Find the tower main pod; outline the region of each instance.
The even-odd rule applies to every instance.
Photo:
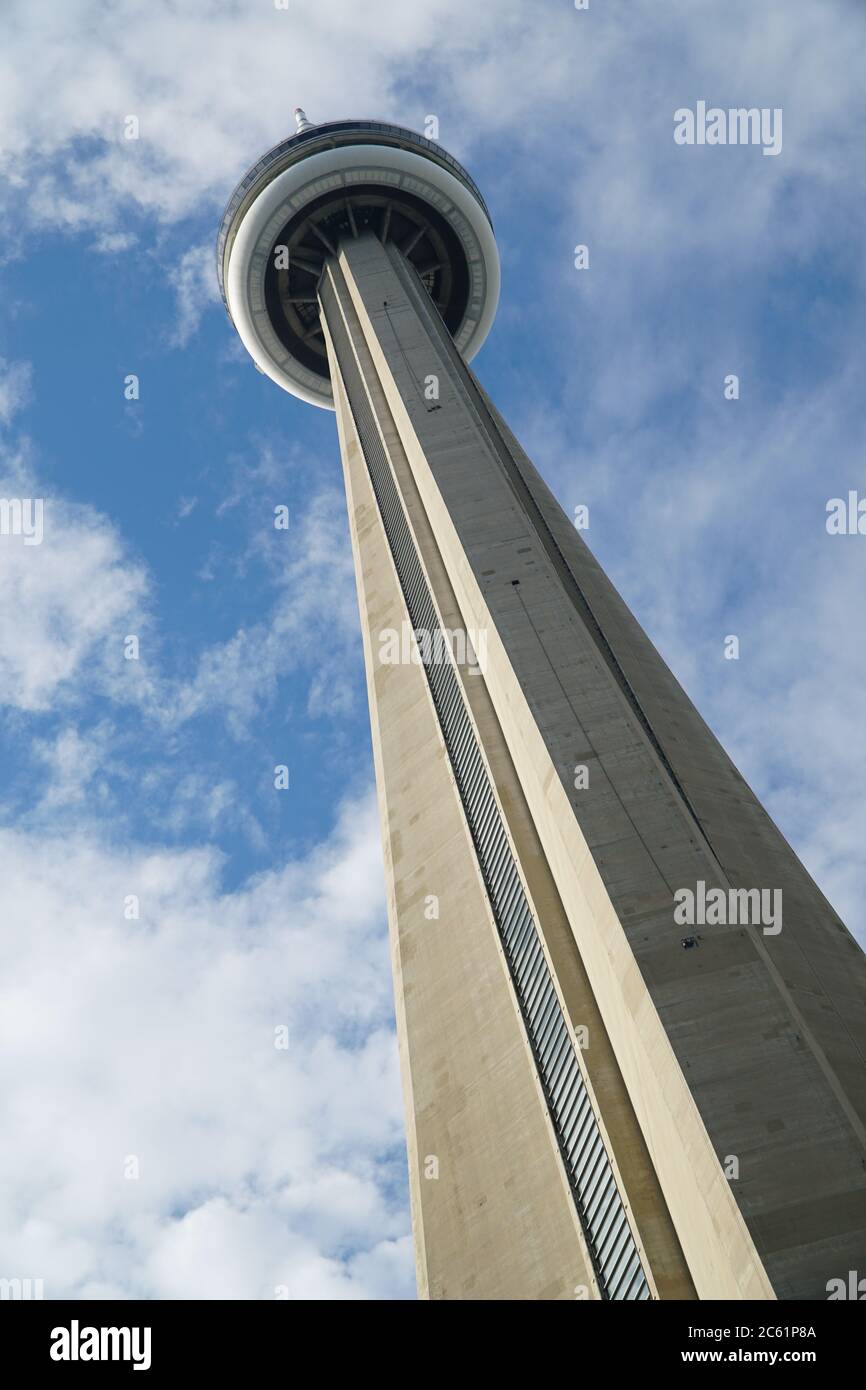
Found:
[[[297,397],[336,409],[359,595],[383,836],[419,1292],[436,1298],[826,1298],[828,1282],[866,1268],[866,961],[607,579],[466,365],[491,326],[500,284],[495,242],[484,200],[467,173],[435,143],[397,127],[357,120],[314,126],[299,112],[299,132],[260,160],[232,195],[220,232],[217,263],[229,313],[258,367]],[[784,906],[781,923],[730,921],[684,929],[675,918],[675,894],[688,889],[702,902],[715,890],[732,904],[766,891]]]

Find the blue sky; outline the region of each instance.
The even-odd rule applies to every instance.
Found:
[[[196,802],[208,787],[232,784],[232,801],[214,822],[199,824],[203,839],[226,852],[225,880],[233,884],[272,862],[276,845],[313,846],[330,829],[339,798],[367,787],[372,770],[350,585],[316,594],[314,572],[335,560],[330,586],[349,577],[341,478],[332,417],[292,408],[241,357],[222,311],[213,308],[194,337],[178,339],[176,296],[163,261],[146,254],[99,255],[73,237],[56,257],[44,236],[27,259],[7,267],[18,307],[12,334],[16,354],[32,364],[32,389],[17,422],[29,437],[43,492],[93,506],[116,531],[126,563],[142,576],[141,604],[129,631],[140,637],[140,665],[125,662],[120,629],[107,630],[100,653],[102,686],[80,704],[72,687],[57,691],[62,703],[75,702],[74,727],[82,737],[109,722],[121,756],[98,772],[126,834],[163,837],[179,780],[196,778]],[[29,749],[14,739],[10,754],[23,773],[18,808],[27,807]],[[128,794],[164,762],[168,740],[172,774],[149,793]],[[33,734],[45,738],[57,727],[57,708],[33,710]],[[290,767],[291,795],[273,797],[273,766],[282,761]],[[274,507],[283,503],[291,510],[289,531],[274,530]],[[132,371],[139,377],[140,399],[127,402],[123,383]],[[170,843],[189,843],[196,827],[186,818]],[[213,226],[213,209],[195,228],[204,239]],[[324,594],[331,593],[339,609],[331,619]]]
[[[224,200],[250,163],[290,130],[296,103],[314,120],[368,115],[419,128],[435,113],[443,144],[466,163],[490,204],[504,268],[500,315],[474,367],[566,508],[590,506],[588,542],[837,909],[864,941],[864,536],[827,536],[826,500],[865,488],[863,82],[866,15],[855,2],[590,0],[591,7],[498,0],[411,7],[393,0],[275,8],[271,0],[143,1],[11,4],[0,65],[0,161],[5,175],[0,353],[0,495],[45,497],[43,545],[0,537],[4,597],[0,617],[0,867],[4,896],[0,1084],[9,1143],[0,1160],[0,1273],[44,1279],[48,1296],[412,1297],[413,1280],[382,884],[361,645],[333,417],[283,395],[249,363],[218,302],[212,246]],[[675,146],[673,111],[698,102],[783,108],[783,150]],[[274,764],[290,766],[290,790],[273,790]],[[126,374],[140,376],[140,401],[123,400]],[[289,532],[273,530],[275,505],[290,507]],[[723,399],[726,374],[740,376],[740,400]],[[590,246],[590,269],[574,270],[575,244]],[[740,636],[740,661],[722,657],[728,633]],[[127,114],[140,116],[140,140],[122,138]],[[123,660],[126,635],[140,637],[140,660]],[[123,917],[129,894],[141,900],[138,920]]]

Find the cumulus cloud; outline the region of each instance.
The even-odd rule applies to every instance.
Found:
[[[40,488],[27,469],[16,468],[13,472],[0,470],[0,496],[8,500],[32,500],[42,504],[42,542],[29,545],[23,533],[0,534],[0,584],[5,598],[0,608],[0,704],[30,711],[46,710],[54,698],[69,692],[70,683],[79,677],[90,690],[119,686],[135,663],[124,661],[124,637],[142,632],[148,585],[143,567],[131,560],[115,527],[96,509],[54,497],[39,497]]]
[[[211,644],[201,655],[194,674],[177,686],[171,704],[172,718],[184,721],[205,710],[222,710],[238,734],[274,696],[279,679],[291,671],[306,670],[310,676],[308,711],[315,715],[344,713],[355,706],[357,697],[346,655],[359,647],[357,601],[344,495],[327,487],[312,496],[303,514],[291,518],[291,546],[283,539],[290,533],[274,530],[272,509],[252,534],[248,552],[269,571],[274,597],[265,619],[237,631],[227,642]],[[273,458],[267,449],[253,470],[241,468],[238,488],[230,491],[223,505],[223,512],[238,505],[254,480],[262,497],[261,483],[269,474]],[[272,495],[279,501],[285,494],[285,460],[280,461],[281,483],[274,479]]]
[[[116,231],[100,233],[91,244],[91,250],[108,255],[118,254],[131,249],[137,242],[136,236],[132,233]]]
[[[413,1273],[401,1188],[405,1158],[381,891],[381,856],[375,807],[371,798],[346,806],[329,842],[230,893],[220,891],[220,860],[210,851],[111,850],[97,839],[0,832],[0,874],[4,882],[6,939],[0,1013],[0,1074],[11,1141],[0,1156],[0,1237],[4,1274],[45,1279],[46,1296],[208,1298],[412,1296]],[[140,916],[129,917],[132,894]]]
[[[311,495],[304,511],[291,519],[291,532],[275,531],[273,508],[285,495],[287,462],[263,446],[255,464],[240,464],[216,515],[233,512],[244,539],[234,530],[229,547],[216,543],[212,563],[228,554],[236,570],[255,565],[269,584],[267,608],[262,619],[192,653],[190,671],[168,669],[160,660],[158,626],[152,613],[152,581],[146,565],[132,555],[126,539],[103,512],[60,495],[44,496],[27,457],[8,454],[0,473],[0,497],[13,505],[39,503],[42,539],[33,544],[11,523],[0,536],[0,579],[5,597],[0,609],[0,706],[31,712],[46,711],[55,703],[71,705],[104,694],[117,706],[134,705],[156,723],[179,725],[204,714],[222,712],[237,736],[275,697],[278,681],[290,672],[305,671],[309,679],[309,711],[333,716],[351,710],[357,702],[345,657],[359,642],[353,569],[343,495],[328,486]],[[126,660],[126,638],[139,638],[139,658]]]
[[[324,119],[344,111],[348,92],[358,114],[394,115],[399,103],[393,92],[396,76],[411,74],[426,49],[441,62],[458,58],[469,41],[505,42],[503,31],[516,23],[522,7],[514,0],[467,10],[462,0],[445,0],[434,8],[383,0],[358,8],[333,0],[281,10],[257,0],[198,0],[180,10],[171,0],[142,5],[139,0],[80,0],[60,8],[26,0],[13,0],[4,19],[6,38],[0,66],[0,139],[7,175],[18,180],[33,219],[75,229],[116,224],[130,206],[170,221],[196,210],[202,198],[219,201],[248,165],[250,156],[285,136],[293,105],[303,100],[312,115]],[[127,138],[127,116],[138,118],[137,138]]]
[[[38,804],[38,814],[54,816],[61,809],[75,808],[78,812],[87,798],[94,798],[98,806],[99,791],[94,782],[108,758],[111,729],[105,722],[84,733],[72,725],[63,726],[53,739],[36,739],[33,745],[33,755],[43,765],[45,792]]]
[[[12,363],[0,357],[0,423],[7,424],[30,399],[32,378],[32,367],[30,363],[18,361]]]
[[[169,277],[175,289],[177,304],[177,320],[170,340],[174,346],[185,347],[197,329],[207,305],[219,302],[220,298],[215,268],[213,243],[209,241],[205,245],[188,248]]]
[[[351,577],[345,565],[334,567],[336,498],[321,496],[299,528],[305,542],[287,563],[275,552],[262,556],[278,595],[273,623],[261,622],[236,665],[218,649],[205,656],[184,700],[184,681],[154,662],[142,684],[129,688],[123,637],[143,629],[149,597],[149,578],[104,514],[61,497],[45,497],[41,543],[29,545],[14,530],[0,536],[0,699],[19,719],[50,714],[49,733],[31,742],[31,804],[0,837],[0,876],[4,883],[4,977],[0,989],[0,1081],[13,1140],[0,1163],[0,1254],[4,1277],[42,1278],[47,1297],[324,1298],[412,1297],[415,1282],[403,1191],[405,1163],[383,904],[378,822],[372,797],[345,806],[329,840],[228,892],[221,887],[222,857],[212,848],[172,851],[128,840],[105,774],[136,770],[117,759],[123,744],[119,708],[132,698],[156,726],[172,702],[183,718],[220,708],[253,710],[281,672],[315,656],[313,630]],[[160,760],[137,769],[138,795],[166,798],[163,832],[236,826],[262,850],[264,834],[227,777],[175,772]],[[7,456],[0,493],[18,499],[40,491],[26,453]],[[69,716],[108,695],[113,716],[79,728]],[[29,373],[11,366],[0,380],[11,413]],[[245,502],[241,479],[232,509]],[[256,477],[274,472],[265,457]]]

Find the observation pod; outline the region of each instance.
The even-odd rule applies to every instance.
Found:
[[[346,120],[314,125],[296,108],[297,133],[275,146],[248,171],[231,196],[221,223],[217,247],[218,274],[224,303],[239,335],[258,368],[289,393],[320,407],[334,409],[324,332],[320,320],[317,289],[327,255],[335,255],[341,239],[370,233],[400,249],[436,306],[464,360],[470,360],[483,344],[496,312],[500,281],[499,260],[489,213],[479,189],[462,166],[436,143],[405,128],[374,121]]]

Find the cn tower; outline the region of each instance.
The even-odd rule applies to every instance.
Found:
[[[468,365],[492,329],[501,276],[490,212],[469,173],[437,143],[398,126],[362,119],[313,124],[297,110],[297,132],[258,159],[232,194],[218,233],[218,273],[228,314],[257,367],[291,395],[336,413],[361,618],[384,853],[419,1294],[433,1299],[826,1299],[830,1281],[866,1268],[866,960],[582,541]]]

